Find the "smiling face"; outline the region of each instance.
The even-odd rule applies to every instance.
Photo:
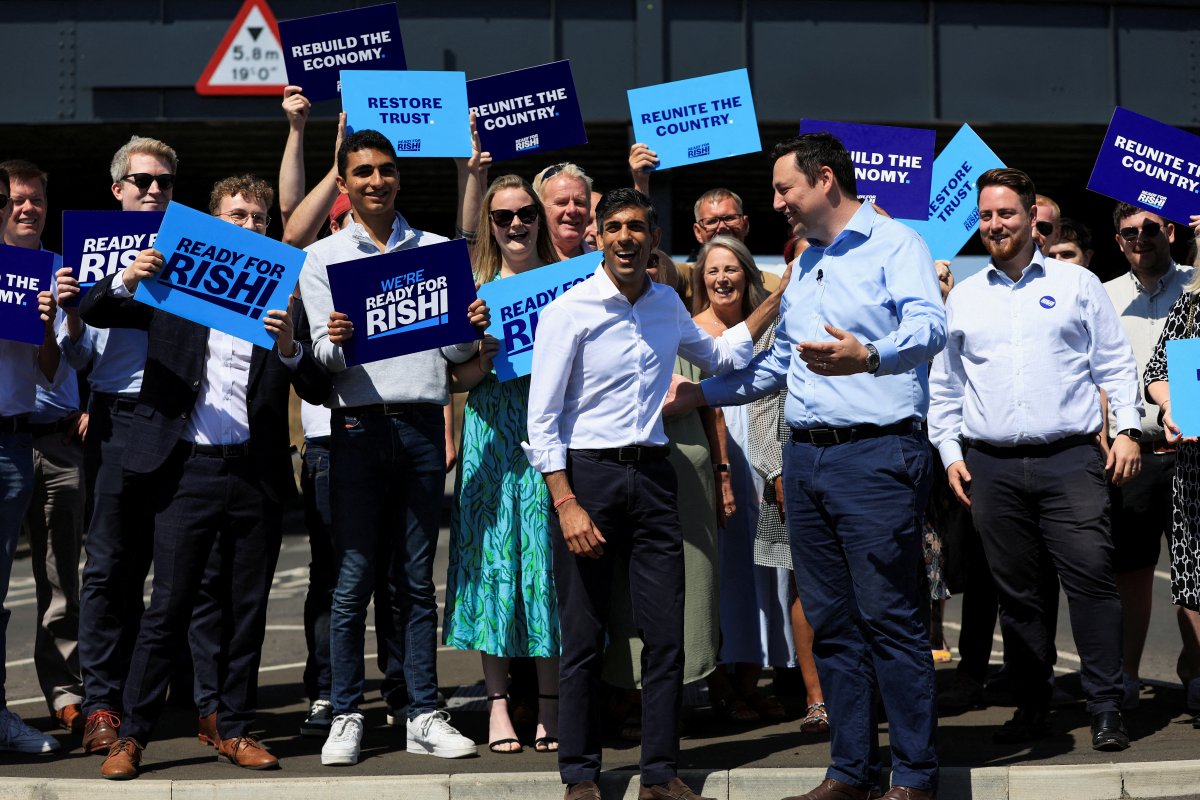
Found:
[[[732,197],[725,197],[715,201],[711,200],[701,204],[699,219],[693,225],[694,236],[700,244],[708,243],[715,235],[729,235],[744,242],[749,229],[747,216],[743,214]]]
[[[395,212],[395,199],[399,185],[397,165],[392,157],[378,150],[364,148],[347,154],[345,174],[336,177],[338,188],[349,196],[356,220],[365,220],[382,216],[391,217]]]
[[[784,215],[790,227],[802,226],[810,231],[819,223],[822,211],[829,205],[826,196],[828,184],[832,182],[832,171],[827,167],[822,168],[820,179],[815,185],[797,166],[795,154],[789,153],[776,160],[773,170],[773,208]]]
[[[724,247],[717,246],[712,249],[705,260],[703,280],[709,303],[715,312],[735,311],[740,313],[746,295],[747,281],[746,273],[734,253]]]
[[[46,220],[47,199],[42,182],[38,179],[30,181],[13,176],[10,180],[10,191],[12,203],[5,218],[3,236],[4,242],[10,245],[31,248],[38,248]]]
[[[994,263],[1011,261],[1032,245],[1033,208],[1022,208],[1018,194],[1007,186],[992,185],[982,189],[979,194],[980,236]]]
[[[587,187],[583,180],[571,176],[559,175],[546,182],[541,189],[542,198],[546,211],[550,234],[556,248],[563,257],[579,255],[584,233],[588,226],[591,209]]]
[[[492,198],[488,212],[503,211],[513,212],[512,220],[506,225],[500,225],[489,215],[492,233],[505,261],[522,262],[535,255],[540,220],[535,216],[530,223],[524,222],[516,212],[523,212],[528,218],[530,208],[536,213],[536,202],[524,189],[511,188],[497,191]]]
[[[122,210],[165,211],[173,196],[173,186],[165,191],[156,180],[144,190],[139,189],[131,179],[125,178],[112,185],[113,196],[121,203]],[[155,155],[144,153],[132,153],[129,158],[128,174],[171,175],[172,171],[169,162]]]
[[[640,295],[646,283],[646,267],[651,254],[658,245],[661,231],[651,228],[647,211],[637,206],[628,206],[611,211],[601,224],[600,241],[603,247],[605,270],[616,285],[627,297]]]
[[[1133,270],[1146,274],[1160,274],[1166,271],[1171,262],[1170,246],[1174,239],[1174,226],[1158,215],[1150,212],[1140,211],[1119,221],[1116,242]],[[1147,235],[1145,228],[1147,221],[1152,229],[1156,223],[1159,229],[1152,235]],[[1130,229],[1135,229],[1138,235],[1131,241],[1124,236],[1131,235]]]

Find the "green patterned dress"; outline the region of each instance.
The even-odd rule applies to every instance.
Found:
[[[444,622],[444,643],[457,649],[477,650],[499,657],[558,657],[560,650],[559,625],[548,524],[549,494],[541,474],[530,466],[519,444],[527,438],[526,415],[530,378],[523,377],[500,383],[492,373],[468,394],[464,415],[460,460],[451,515],[451,539]]]

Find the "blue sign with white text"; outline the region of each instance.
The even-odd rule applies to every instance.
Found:
[[[533,348],[539,316],[542,310],[572,287],[594,274],[603,261],[603,253],[593,252],[506,278],[494,280],[480,288],[479,295],[485,299],[491,312],[491,323],[486,332],[499,340],[502,346],[493,361],[495,372],[501,382],[531,373]]]
[[[395,71],[360,70],[342,72],[342,105],[347,117],[347,131],[373,129],[390,139],[399,157],[470,157],[472,151],[465,77],[463,72]]]
[[[761,151],[761,144],[747,69],[738,70],[629,90],[627,92],[636,141],[644,143],[659,157],[658,170]]]
[[[278,27],[286,67],[288,83],[302,87],[304,96],[314,102],[340,96],[340,70],[376,69],[405,70],[406,64],[396,4],[389,3],[279,22]]]
[[[850,153],[854,166],[858,198],[863,201],[877,204],[896,219],[927,220],[929,213],[929,203],[933,172],[936,132],[932,130],[805,119],[800,124],[800,134],[826,131],[837,137]]]
[[[327,272],[334,309],[348,314],[355,333],[343,349],[347,365],[357,365],[479,339],[481,334],[469,322],[467,308],[477,298],[466,241],[459,239],[328,265]]]
[[[155,246],[156,238],[164,216],[162,212],[144,211],[63,211],[63,265],[71,268],[80,286],[82,296],[97,282],[129,265],[141,251]]]
[[[1088,184],[1088,189],[1131,204],[1187,226],[1191,215],[1200,214],[1200,137],[1117,106],[1114,112]]]
[[[1192,437],[1200,436],[1200,339],[1168,340],[1165,344],[1169,382],[1171,415],[1183,436]]]
[[[41,291],[54,290],[54,254],[48,251],[4,245],[0,245],[0,338],[39,346],[45,339],[45,325],[40,316],[37,296]]]
[[[134,298],[143,303],[267,348],[273,347],[274,341],[264,328],[267,310],[285,310],[306,257],[304,252],[222,219],[172,202],[165,215],[154,247],[163,253],[164,265],[160,274],[139,283]]]
[[[934,162],[932,177],[932,193],[929,200],[927,220],[904,220],[906,224],[918,232],[925,240],[935,260],[952,260],[966,242],[976,231],[979,223],[978,200],[975,182],[983,172],[1006,166],[976,133],[967,125],[963,125]]]
[[[587,143],[587,139],[569,62],[564,60],[468,81],[467,93],[470,110],[476,114],[476,128],[480,138],[482,151],[490,153],[494,161],[502,161],[535,152],[543,152]]]

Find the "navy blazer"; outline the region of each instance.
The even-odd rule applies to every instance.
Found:
[[[122,466],[133,473],[147,474],[159,469],[183,437],[196,402],[205,368],[209,328],[130,299],[114,296],[111,288],[119,272],[98,282],[83,298],[80,305],[81,319],[96,328],[127,327],[148,331],[148,350],[141,388]],[[291,456],[288,418],[290,385],[302,399],[315,404],[325,403],[333,388],[328,374],[312,357],[310,348],[302,347],[302,358],[294,371],[281,361],[275,347],[269,350],[256,345],[253,349],[247,392],[251,458],[262,489],[272,499],[280,503],[296,495]]]

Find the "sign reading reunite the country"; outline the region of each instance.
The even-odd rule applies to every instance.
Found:
[[[980,175],[990,169],[1006,166],[968,125],[963,125],[934,162],[927,221],[905,220],[907,224],[923,237],[935,260],[952,260],[978,227],[979,221],[977,190],[975,183]]]
[[[658,170],[761,151],[761,144],[747,69],[738,70],[629,90],[627,94],[636,140],[648,145],[659,157]]]
[[[865,202],[876,203],[895,218],[921,220],[928,219],[936,134],[933,130],[804,119],[800,125],[800,134],[826,131],[837,137],[850,153],[853,162],[859,199]]]
[[[267,348],[275,343],[263,326],[267,309],[286,309],[305,259],[304,252],[219,218],[172,202],[164,217],[155,245],[163,254],[164,266],[159,274],[138,284],[135,300]]]
[[[1165,349],[1167,360],[1171,413],[1173,419],[1183,436],[1192,437],[1200,436],[1200,339],[1170,340],[1166,342]]]
[[[153,247],[164,216],[163,212],[117,211],[64,211],[63,216],[63,265],[71,268],[80,286],[82,296],[97,282],[131,264],[140,251]]]
[[[45,334],[45,325],[40,318],[37,295],[42,291],[53,289],[54,256],[51,252],[5,245],[0,245],[0,338],[37,345],[43,342]]]
[[[356,70],[341,72],[343,109],[348,131],[373,129],[390,139],[399,157],[470,157],[472,151],[466,90],[465,74],[461,72]]]
[[[468,81],[467,94],[470,111],[476,113],[476,128],[480,138],[481,150],[490,153],[494,161],[502,161],[537,151],[546,151],[584,144],[587,139],[569,62],[564,60]]]
[[[480,339],[480,333],[469,323],[467,308],[477,298],[466,241],[459,239],[426,246],[390,252],[363,259],[329,265],[327,270],[333,307],[349,316],[355,334],[343,348],[347,366],[368,363],[433,348]]]
[[[575,285],[591,276],[603,261],[603,253],[593,252],[514,276],[489,282],[480,288],[479,296],[484,298],[491,312],[491,323],[486,332],[500,341],[501,346],[493,361],[494,369],[499,380],[505,381],[531,373],[533,348],[539,316],[543,309]]]
[[[1088,184],[1088,189],[1131,204],[1177,222],[1187,224],[1191,215],[1200,214],[1200,138],[1168,125],[1118,106],[1114,111],[1109,127]]]
[[[300,86],[308,99],[314,102],[338,97],[340,93],[340,72],[364,69],[405,70],[406,64],[396,4],[389,3],[285,21],[278,24],[289,84]]]

